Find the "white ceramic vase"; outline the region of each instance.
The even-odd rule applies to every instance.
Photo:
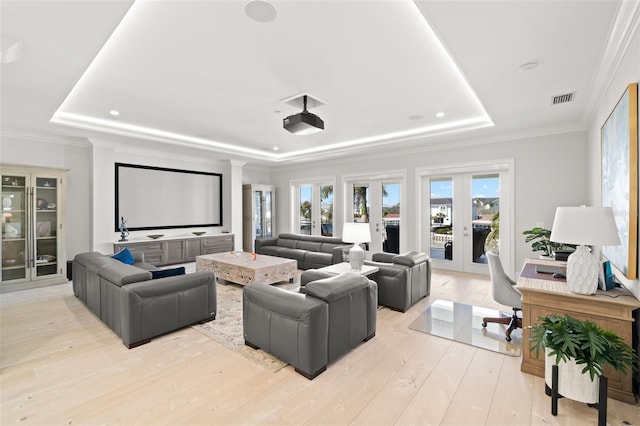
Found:
[[[596,293],[598,285],[597,283],[598,277],[598,263],[588,247],[581,245],[576,248],[575,252],[570,255],[567,262],[567,286],[570,291],[577,294],[583,294],[588,295]]]
[[[589,372],[582,374],[583,364],[577,364],[573,358],[568,361],[560,361],[558,365],[558,393],[567,398],[581,402],[588,403],[598,403],[600,377],[596,376],[592,382]],[[549,356],[551,349],[545,348],[545,381],[548,387],[552,388],[552,366],[555,362],[555,357]]]

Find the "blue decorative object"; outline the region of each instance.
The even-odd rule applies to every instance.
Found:
[[[165,269],[159,270],[153,270],[151,271],[152,275],[152,279],[164,278],[167,277],[180,275],[184,275],[185,273],[185,267],[178,267],[176,268]]]
[[[605,287],[606,291],[611,290],[615,288],[615,276],[612,271],[610,261],[608,261],[608,260],[604,262],[604,267]]]
[[[112,256],[112,258],[113,258],[127,264],[131,265],[135,263],[135,260],[129,249],[125,247],[120,251]]]

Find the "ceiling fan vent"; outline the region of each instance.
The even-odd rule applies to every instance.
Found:
[[[575,96],[575,92],[571,92],[566,94],[558,95],[552,97],[551,104],[554,105],[565,103],[573,101]]]

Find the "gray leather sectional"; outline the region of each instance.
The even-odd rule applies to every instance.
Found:
[[[345,273],[306,284],[306,294],[292,292],[276,287],[261,285],[248,285],[243,288],[243,326],[245,343],[254,348],[261,348],[295,367],[297,372],[310,379],[314,378],[325,370],[328,364],[361,343],[374,337],[376,329],[377,299],[377,286],[375,282],[355,273]]]
[[[142,253],[133,253],[136,263],[129,265],[98,252],[88,252],[76,255],[73,261],[73,284],[74,294],[84,302],[90,310],[117,334],[121,337],[124,345],[130,348],[149,342],[151,338],[170,332],[195,323],[215,320],[217,305],[215,273],[207,271],[167,277],[152,280],[151,270],[157,270],[155,266],[145,263]]]
[[[344,253],[350,249],[353,245],[343,242],[340,238],[283,233],[277,237],[263,238],[259,238],[255,240],[255,249],[256,253],[292,259],[296,260],[298,268],[302,270],[320,268],[342,262]]]

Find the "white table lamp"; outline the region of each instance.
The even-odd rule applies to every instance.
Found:
[[[587,245],[619,245],[620,241],[617,228],[611,207],[582,207],[558,207],[556,211],[550,238],[553,242],[578,245],[576,251],[569,256],[567,263],[567,272],[566,276],[568,289],[574,293],[583,294],[595,294],[598,287],[598,269],[600,264],[590,251]]]
[[[343,229],[342,240],[345,242],[355,243],[349,252],[349,261],[352,270],[357,271],[361,270],[364,262],[364,251],[358,244],[370,242],[371,240],[370,228],[368,223],[345,223]]]

